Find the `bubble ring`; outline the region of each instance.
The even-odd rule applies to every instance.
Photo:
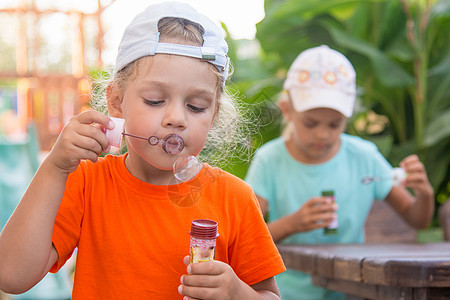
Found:
[[[150,136],[148,140],[149,144],[154,146],[158,144],[159,143],[159,139],[155,136]]]
[[[182,137],[177,134],[170,134],[163,138],[164,139],[159,139],[159,138],[155,136],[151,136],[148,138],[143,137],[123,132],[122,135],[141,139],[147,140],[148,143],[153,146],[160,144],[165,152],[172,155],[176,155],[180,153],[184,148],[184,141]]]
[[[161,143],[164,151],[169,154],[176,155],[180,153],[184,148],[184,142],[180,135],[174,134],[169,134],[163,139]]]

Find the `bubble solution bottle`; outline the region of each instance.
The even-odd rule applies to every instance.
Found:
[[[338,233],[338,221],[337,216],[328,226],[324,228],[324,234],[334,234]],[[327,191],[322,191],[322,196],[330,198],[333,204],[335,201],[335,195],[333,190],[325,190]]]
[[[108,130],[104,128],[103,130],[106,135],[111,146],[118,147],[120,148],[122,140],[122,134],[124,126],[124,119],[112,117],[109,118],[114,122],[115,126],[112,130]]]
[[[215,255],[216,240],[218,236],[218,224],[216,221],[205,219],[198,219],[193,221],[192,220],[190,235],[190,263],[194,263],[208,261],[213,260]]]

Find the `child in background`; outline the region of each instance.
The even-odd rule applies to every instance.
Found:
[[[105,91],[109,116],[125,119],[124,130],[128,154],[98,158],[110,145],[103,129],[113,130],[114,124],[109,117],[97,111],[87,111],[73,117],[64,127],[53,148],[40,167],[0,237],[0,289],[12,293],[21,293],[32,287],[49,271],[56,272],[78,247],[72,299],[280,299],[274,276],[286,270],[264,222],[257,200],[250,187],[238,178],[205,163],[197,175],[187,182],[176,182],[172,168],[177,159],[188,156],[197,156],[205,145],[208,135],[223,134],[218,127],[233,106],[232,98],[226,95],[224,88],[229,69],[226,43],[218,26],[186,4],[168,2],[150,6],[133,20],[124,33],[120,46],[113,77]],[[219,223],[215,260],[188,265],[189,231],[193,219],[211,219]],[[131,135],[145,137],[154,136],[161,140],[168,135],[177,135],[184,143],[180,153],[166,153],[160,145],[149,145],[150,140],[136,138]],[[193,201],[181,201],[187,197]]]
[[[356,94],[355,72],[350,62],[340,53],[324,45],[303,51],[296,59],[291,66],[284,84],[285,92],[278,103],[288,124],[286,135],[269,142],[258,149],[247,174],[246,181],[253,187],[263,211],[267,216],[269,229],[275,242],[294,244],[359,243],[364,242],[364,224],[374,199],[387,201],[411,226],[424,229],[429,223],[434,212],[434,193],[430,184],[424,167],[415,154],[402,159],[400,166],[409,174],[400,186],[393,186],[392,180],[381,180],[366,184],[361,181],[364,177],[369,175],[379,178],[387,178],[393,169],[373,143],[344,133],[347,119],[352,115]],[[282,299],[344,299],[343,295],[314,286],[309,275],[289,269],[276,277]],[[324,230],[336,217],[338,221],[338,229],[336,234],[324,234]],[[335,192],[336,204],[332,203],[330,197],[324,197],[320,194],[328,189]],[[415,197],[410,194],[406,188],[412,189]]]

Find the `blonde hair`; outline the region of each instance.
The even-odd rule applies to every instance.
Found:
[[[282,124],[281,128],[282,128],[281,136],[285,138],[286,139],[290,137],[292,133],[293,129],[292,127],[293,125],[284,118],[282,120]],[[292,103],[290,98],[289,93],[287,90],[283,90],[279,95],[278,99],[278,103],[279,105],[283,102],[284,102],[288,103],[292,108]]]
[[[209,64],[212,70],[217,77],[216,96],[218,110],[214,123],[210,131],[205,145],[199,156],[201,161],[208,161],[211,165],[223,166],[231,161],[233,157],[248,158],[245,160],[250,161],[249,155],[241,155],[244,153],[250,153],[251,137],[249,130],[250,127],[245,119],[243,105],[239,103],[237,98],[230,93],[224,82],[226,79],[217,69],[214,65]],[[105,97],[106,88],[110,82],[114,82],[123,92],[126,88],[128,83],[137,77],[142,64],[146,61],[141,58],[130,63],[114,75],[110,73],[95,79],[94,87],[91,93],[91,106],[95,109],[107,113],[107,101]],[[204,30],[202,26],[191,21],[181,18],[167,17],[160,20],[158,24],[158,29],[160,33],[160,40],[174,40],[190,45],[202,46],[203,42],[203,36]]]

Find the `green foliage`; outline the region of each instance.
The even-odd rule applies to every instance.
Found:
[[[275,94],[281,90],[284,74],[297,55],[305,49],[322,44],[326,44],[347,56],[356,69],[359,101],[358,110],[349,125],[349,132],[374,141],[394,167],[404,157],[412,153],[417,153],[426,166],[430,180],[439,199],[448,198],[448,184],[450,175],[450,73],[450,40],[447,35],[450,30],[450,1],[394,0],[328,0],[287,0],[281,1],[265,0],[266,17],[258,24],[256,37],[261,46],[261,51],[253,62],[246,62],[245,70],[233,79],[238,89],[251,101],[259,97],[257,91],[267,91],[273,104]],[[378,131],[369,130],[371,126],[360,126],[361,121],[367,125],[374,121],[368,118],[368,112],[387,117],[388,122]],[[263,142],[273,138],[274,129],[266,136],[262,136],[259,140]],[[237,70],[241,67],[239,57],[233,57]],[[264,78],[255,78],[252,71]],[[279,129],[279,122],[273,127]]]
[[[432,227],[434,228],[428,228],[423,230],[419,230],[417,236],[418,242],[421,243],[431,243],[444,242],[443,233],[441,228],[437,227]]]

